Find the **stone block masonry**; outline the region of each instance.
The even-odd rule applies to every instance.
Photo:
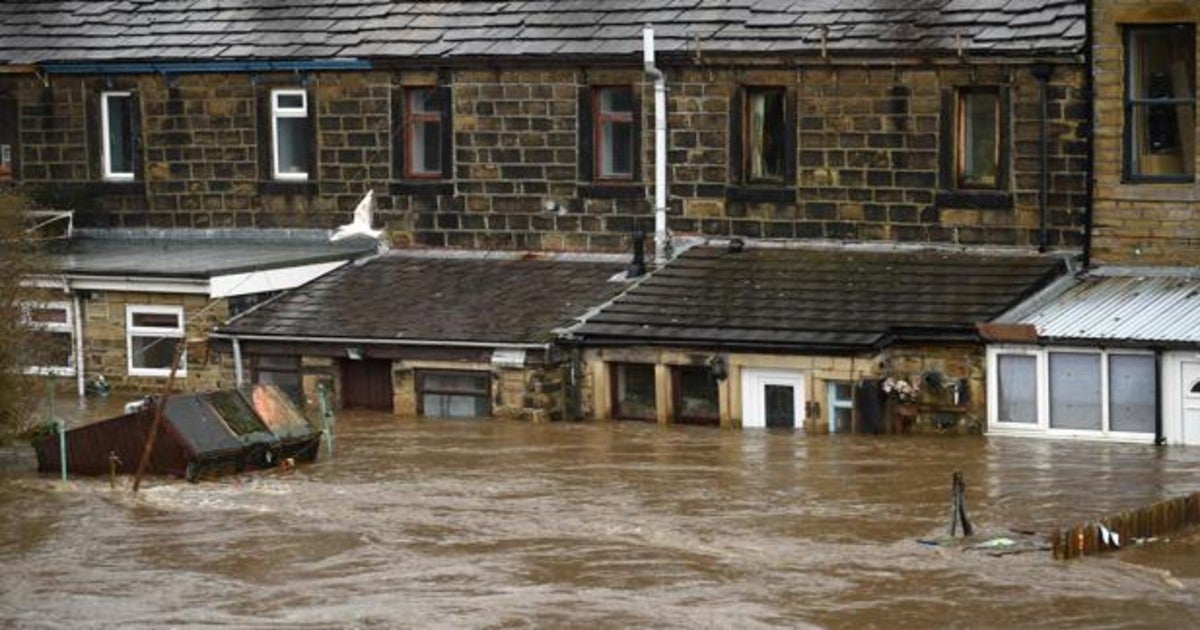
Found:
[[[247,75],[243,74],[147,75],[104,77],[51,75],[48,87],[36,79],[6,79],[7,90],[18,95],[20,136],[18,181],[46,205],[76,209],[82,226],[165,227],[330,227],[348,221],[352,207],[367,189],[377,190],[380,222],[398,244],[461,248],[608,251],[624,250],[633,229],[652,231],[653,91],[637,67],[551,67],[444,69]],[[1027,246],[1037,244],[1040,216],[1039,89],[1026,65],[1001,63],[839,66],[776,58],[753,67],[718,61],[666,68],[668,88],[670,228],[675,234]],[[1086,185],[1087,124],[1082,65],[1056,65],[1050,83],[1049,246],[1074,250],[1081,244]],[[971,85],[1002,89],[1006,99],[1001,184],[991,195],[960,194],[944,175],[953,148],[946,96]],[[406,179],[402,167],[404,108],[398,105],[405,86],[440,86],[449,92],[449,168],[445,177]],[[785,90],[787,175],[770,185],[742,180],[744,94],[757,87]],[[633,177],[627,181],[599,181],[591,176],[595,137],[590,88],[628,84],[635,94]],[[276,87],[303,88],[309,96],[313,128],[312,168],[305,183],[270,180],[269,90]],[[134,182],[104,182],[98,173],[98,95],[109,88],[134,93],[140,126]]]

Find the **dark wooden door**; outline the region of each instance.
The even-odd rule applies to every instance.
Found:
[[[391,360],[356,360],[342,359],[341,364],[342,407],[347,408],[354,408],[378,410],[391,412],[393,408],[393,396],[391,366]]]

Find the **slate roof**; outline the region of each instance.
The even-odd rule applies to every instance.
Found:
[[[1017,255],[987,255],[928,250],[773,249],[751,248],[736,254],[723,248],[703,247],[687,251],[589,319],[573,332],[585,342],[630,344],[643,343],[803,350],[850,351],[877,348],[897,339],[975,339],[974,324],[995,318],[1062,272],[1066,265],[1058,258]]]
[[[570,323],[628,286],[607,280],[624,269],[622,262],[526,258],[503,254],[474,258],[431,255],[395,250],[361,265],[347,265],[219,327],[218,333],[300,337],[512,343],[546,343],[553,338],[553,329]]]
[[[1022,305],[1000,320],[1007,322],[1034,325],[1040,340],[1048,342],[1081,342],[1093,344],[1165,345],[1175,347],[1200,347],[1200,277],[1195,270],[1116,268],[1101,267],[1084,276],[1074,278],[1055,294]]]
[[[378,58],[468,58],[505,56],[638,55],[642,47],[641,27],[654,23],[660,52],[761,53],[820,52],[823,40],[831,54],[868,54],[873,51],[956,54],[959,49],[975,54],[1073,54],[1083,50],[1085,30],[1085,0],[661,0],[545,0],[493,2],[400,2],[361,0],[187,0],[10,1],[0,2],[0,63],[32,63],[58,61],[99,61]]]
[[[371,254],[378,248],[378,242],[369,238],[356,238],[330,243],[327,232],[319,230],[242,230],[78,230],[70,240],[52,245],[46,262],[57,273],[79,275],[206,279],[223,275],[347,260]]]

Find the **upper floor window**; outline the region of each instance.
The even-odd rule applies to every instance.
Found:
[[[1194,174],[1195,122],[1195,43],[1194,28],[1190,25],[1127,26],[1125,33],[1126,84],[1125,97],[1125,175],[1127,180],[1144,181],[1192,181]]]
[[[785,89],[780,88],[747,88],[743,118],[743,174],[748,181],[781,181],[784,177],[787,137]]]
[[[632,89],[626,86],[619,87],[602,87],[594,88],[593,97],[594,161],[596,167],[595,180],[631,180],[634,176],[634,103]]]
[[[432,87],[417,87],[405,89],[405,120],[404,125],[405,177],[420,178],[436,178],[442,175],[443,156],[442,147],[443,123],[443,91]]]
[[[956,105],[955,162],[956,184],[958,188],[998,188],[1000,183],[999,171],[1001,142],[1001,110],[999,92],[995,89],[963,89],[958,91]]]
[[[135,144],[134,101],[131,92],[103,92],[100,99],[101,111],[101,151],[102,175],[105,180],[120,181],[129,181],[134,179]]]
[[[17,126],[18,119],[17,112],[17,102],[16,97],[0,92],[0,182],[12,181],[16,176],[17,143],[19,136]]]
[[[271,125],[273,153],[272,158],[272,175],[275,180],[308,180],[308,166],[311,149],[311,135],[307,91],[300,89],[276,89],[271,92]]]

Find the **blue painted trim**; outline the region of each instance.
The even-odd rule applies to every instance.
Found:
[[[348,59],[260,61],[232,61],[99,63],[95,62],[47,62],[40,66],[49,74],[171,74],[229,72],[289,72],[369,70],[373,67],[369,61],[350,58]]]

